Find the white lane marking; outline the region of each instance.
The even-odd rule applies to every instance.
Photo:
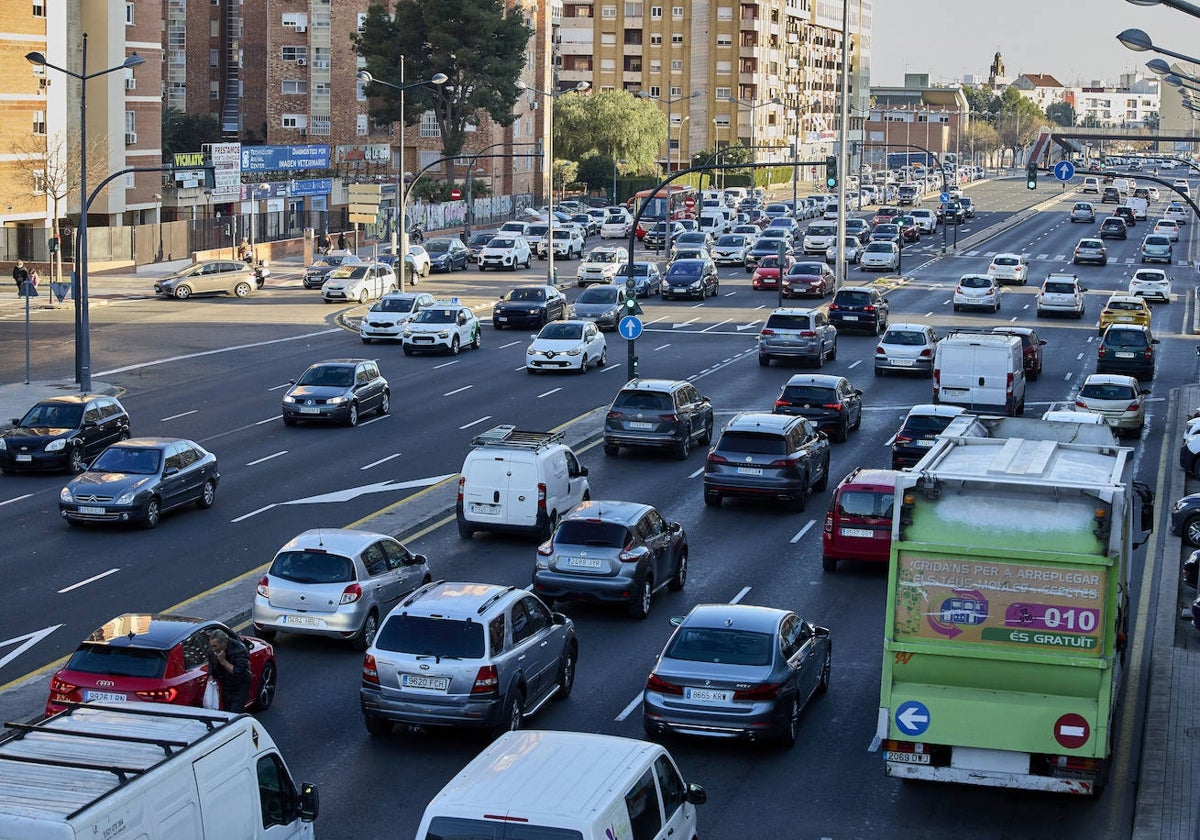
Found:
[[[1083,353],[1079,353],[1077,356],[1077,360],[1081,360],[1084,358],[1084,354]]]
[[[794,544],[798,542],[811,528],[815,524],[816,520],[815,519],[810,521],[790,539],[790,543]]]
[[[862,360],[860,359],[855,361],[848,366],[848,369],[852,369],[860,364],[861,364]]]
[[[654,351],[665,349],[671,346],[670,343],[667,343],[651,349]]]
[[[1072,377],[1072,372],[1067,372],[1064,377],[1064,381],[1069,381]]]
[[[513,370],[516,372],[520,372],[527,369],[523,366],[515,369]]]
[[[732,296],[737,293],[735,292],[728,292],[723,295],[723,297],[727,297]]]
[[[615,719],[617,721],[624,721],[642,702],[642,694],[639,692],[631,702],[619,713]]]
[[[703,474],[705,468],[701,467],[689,475],[689,479],[693,479]]]
[[[763,305],[756,306],[754,309],[756,310],[760,310],[766,308],[766,304],[761,304]]]
[[[28,493],[23,495],[16,497],[0,502],[0,506],[3,506],[12,503],[18,502],[25,499],[29,498],[34,494]]]
[[[747,586],[742,588],[736,596],[728,602],[731,604],[737,604],[750,592],[752,587]]]
[[[704,306],[704,301],[701,301],[694,304],[693,304],[691,308],[698,308]],[[692,319],[695,320],[699,320],[697,319]]]
[[[276,504],[272,503],[256,510],[231,520],[231,524],[236,524],[262,513],[266,512],[274,508]]]
[[[492,415],[486,415],[476,420],[463,425],[459,426],[459,430],[464,430],[466,429],[484,422],[492,418]]]
[[[707,328],[701,330],[700,333],[705,333],[731,322],[733,319],[726,319]]]
[[[894,433],[884,444],[885,447],[891,447],[894,443],[896,439],[896,434]]]
[[[926,313],[924,317],[930,317],[934,314],[933,311],[930,311]]]
[[[0,648],[16,645],[13,649],[0,659],[0,669],[56,630],[64,625],[56,624],[30,633],[0,641]]]
[[[280,416],[276,415],[263,420],[257,421],[252,425],[262,425],[273,422],[276,422],[280,420]]]
[[[498,349],[505,349],[516,345],[520,343],[519,341],[514,341],[499,346]]]
[[[390,419],[390,414],[388,415],[377,416],[369,421],[361,422],[358,427],[364,427],[372,424],[378,422],[385,420]]]
[[[198,413],[198,410],[193,410],[184,412],[166,417],[160,418],[160,422],[166,422],[172,420],[177,419]]]
[[[402,453],[395,453],[393,454],[382,458],[360,467],[360,470],[366,470],[401,456]]]
[[[247,463],[246,466],[254,466],[281,456],[287,454],[288,450],[283,450],[270,455],[269,455]]]
[[[325,335],[343,333],[340,328],[332,329],[283,338],[269,340],[168,357],[147,362],[142,362],[108,370],[95,372],[95,376],[101,377],[171,362],[180,361],[209,356],[227,352],[256,348],[280,343],[317,337]]]
[[[605,372],[621,367],[620,363],[616,363],[606,367],[601,370]]]
[[[537,398],[540,399],[558,392],[562,390],[560,386],[546,392],[537,395]]]
[[[267,388],[268,392],[271,392],[279,390],[290,387],[292,383],[285,383],[280,385],[274,386],[268,389]]]
[[[665,315],[652,320],[644,322],[646,327],[652,324],[657,323],[661,321],[666,320],[667,316]]]
[[[74,590],[118,572],[120,568],[113,568],[93,576],[61,589],[57,590],[57,594],[62,594]]]
[[[446,397],[454,395],[465,391],[470,389],[474,387],[473,385],[467,385],[445,393],[442,396]]]
[[[459,363],[460,360],[449,361],[438,365],[435,365],[433,369],[439,369],[455,364]]]

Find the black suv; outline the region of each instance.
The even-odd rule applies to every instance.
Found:
[[[551,321],[566,320],[569,316],[569,307],[565,298],[555,287],[544,285],[515,287],[497,301],[493,306],[492,321],[494,329],[499,330],[509,326],[524,324],[540,327]]]
[[[668,223],[664,222],[658,222],[646,232],[642,240],[644,247],[648,250],[663,250],[666,246]],[[680,234],[685,232],[684,228],[676,222],[671,222],[671,236],[672,240]]]
[[[936,211],[937,218],[949,224],[956,225],[962,224],[965,219],[966,215],[965,211],[960,201],[953,200],[945,204],[940,205]]]
[[[1100,239],[1115,238],[1124,240],[1128,238],[1127,225],[1124,219],[1118,216],[1111,216],[1104,219],[1100,226],[1099,235]]]
[[[1106,329],[1098,345],[1096,372],[1100,374],[1124,374],[1133,376],[1143,383],[1155,378],[1156,348],[1160,340],[1154,338],[1149,327],[1130,324],[1113,324]]]
[[[688,546],[685,531],[679,523],[664,519],[654,507],[633,502],[592,500],[582,502],[559,522],[550,540],[538,548],[533,575],[533,592],[550,602],[570,600],[625,604],[631,617],[643,619],[648,615],[653,594],[664,586],[676,591],[683,589],[687,574]]]
[[[966,413],[965,409],[959,406],[926,404],[912,406],[893,439],[892,448],[892,469],[902,469],[915,465],[932,446],[935,438],[957,417]]]
[[[605,418],[604,449],[606,455],[617,456],[621,446],[668,447],[680,460],[688,458],[693,443],[707,445],[711,443],[713,430],[713,410],[710,400],[687,381],[635,378],[627,383],[615,397]]]
[[[1121,205],[1114,209],[1114,216],[1123,219],[1127,227],[1131,227],[1136,226],[1136,220],[1132,207],[1125,205]]]
[[[877,336],[885,331],[888,323],[888,304],[885,297],[878,289],[868,286],[844,286],[836,292],[829,308],[829,321],[840,331],[861,330]]]
[[[816,431],[810,422],[802,417],[773,414],[741,412],[724,427],[720,438],[707,457],[703,481],[705,505],[720,506],[725,496],[781,501],[802,512],[811,492],[825,490],[829,475],[830,446],[827,438]]]
[[[661,297],[664,301],[679,297],[694,298],[702,301],[708,296],[716,296],[719,291],[719,280],[715,265],[711,259],[679,259],[672,263],[664,278]]]
[[[844,376],[817,374],[796,374],[788,380],[774,404],[773,413],[801,416],[813,423],[819,431],[828,433],[834,441],[845,442],[848,438],[849,431],[861,427],[862,391],[853,387]]]
[[[82,472],[90,461],[111,444],[130,437],[130,421],[126,410],[115,398],[96,394],[54,396],[36,404],[21,418],[12,420],[13,428],[0,432],[0,472],[62,470],[74,473]]]
[[[1121,199],[1120,193],[1118,189],[1114,187],[1105,187],[1102,192],[1101,203],[1110,203],[1119,204]]]

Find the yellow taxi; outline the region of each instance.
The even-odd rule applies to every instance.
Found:
[[[1146,301],[1140,297],[1125,295],[1111,295],[1099,315],[1098,333],[1102,335],[1108,326],[1115,323],[1124,324],[1131,324],[1149,327],[1151,320],[1151,311]]]

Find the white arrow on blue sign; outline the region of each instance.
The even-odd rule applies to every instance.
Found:
[[[1073,178],[1075,174],[1075,167],[1073,163],[1067,160],[1063,160],[1056,164],[1053,169],[1053,173],[1057,179],[1063,182],[1067,182]]]
[[[948,203],[951,199],[949,192],[941,192],[939,197],[940,202],[944,204]]]
[[[618,331],[621,336],[628,340],[635,340],[640,336],[643,330],[643,325],[641,319],[635,316],[625,316],[621,318],[618,327]]]
[[[895,716],[896,723],[901,732],[907,735],[914,736],[920,735],[928,729],[930,722],[930,714],[928,709],[922,702],[911,700],[903,703],[898,707]]]

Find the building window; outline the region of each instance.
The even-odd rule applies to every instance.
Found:
[[[134,15],[134,8],[135,6],[134,2],[125,2],[125,22],[127,26],[131,26],[135,24]],[[36,9],[35,5],[35,16],[37,16]]]
[[[730,117],[727,115],[719,115],[714,118],[715,123],[718,128],[727,128],[730,124]]]
[[[422,113],[420,124],[419,136],[433,138],[440,137],[440,128],[434,111],[426,111]]]
[[[33,134],[38,135],[45,135],[46,133],[45,111],[35,111],[33,114]]]
[[[653,19],[658,20],[662,19],[663,15],[663,7],[659,6],[652,6],[650,10],[650,18]]]
[[[282,47],[281,54],[282,61],[296,62],[307,61],[307,46],[286,45]]]
[[[357,18],[357,31],[361,34],[364,30],[365,22],[367,17],[367,13],[358,13]]]
[[[718,34],[716,38],[716,44],[718,48],[727,48],[732,47],[732,34]]]
[[[662,42],[662,35],[659,33],[652,33],[649,37],[649,42],[651,46],[661,46]]]
[[[610,20],[616,18],[616,7],[615,6],[603,6],[601,10],[601,18]]]
[[[672,9],[672,18],[678,20],[683,19],[684,15],[684,7],[680,6],[673,6]]]
[[[615,59],[601,59],[600,64],[600,72],[615,72]]]
[[[643,4],[640,2],[626,2],[624,9],[624,17],[641,17],[643,13]]]
[[[313,135],[328,136],[331,134],[331,119],[329,115],[318,115],[314,114],[312,118],[312,123],[309,129]]]
[[[307,116],[303,114],[283,114],[281,117],[281,127],[287,129],[307,128]]]
[[[36,169],[32,170],[33,190],[34,194],[44,194],[46,191],[46,179],[44,170]]]
[[[728,61],[717,61],[715,67],[717,74],[722,74],[727,75],[731,73],[732,62]]]
[[[356,117],[356,134],[360,136],[368,134],[368,122],[369,118],[367,114],[358,114]]]
[[[661,73],[662,69],[662,65],[660,60],[654,59],[649,62],[649,71],[652,73]]]
[[[210,49],[209,61],[210,67],[219,67],[219,51],[215,49]]]
[[[220,96],[219,81],[212,80],[214,81],[210,81],[210,100],[219,100]]]
[[[281,19],[281,25],[285,28],[294,30],[301,33],[307,31],[308,19],[306,13],[283,13]]]
[[[682,47],[684,42],[682,34],[672,34],[671,38],[671,42],[673,47]]]
[[[44,0],[33,0],[32,7],[32,13],[34,17],[45,17],[45,5]]]
[[[724,21],[733,20],[732,7],[718,7],[717,12],[717,20]]]
[[[294,95],[307,94],[308,90],[308,83],[306,79],[283,79],[281,83],[281,93],[287,95]]]
[[[359,80],[356,84],[356,100],[361,102],[367,99],[365,91],[366,83]]]
[[[661,87],[653,85],[648,87],[648,96],[656,98],[661,98]]]
[[[615,33],[601,33],[601,45],[616,45],[616,37]]]
[[[682,87],[675,85],[670,85],[668,88],[668,97],[674,99],[682,96]]]
[[[683,64],[682,60],[677,59],[670,62],[670,68],[672,72],[681,72],[683,68]]]
[[[716,87],[714,95],[716,100],[721,101],[730,99],[731,93],[731,87]]]

